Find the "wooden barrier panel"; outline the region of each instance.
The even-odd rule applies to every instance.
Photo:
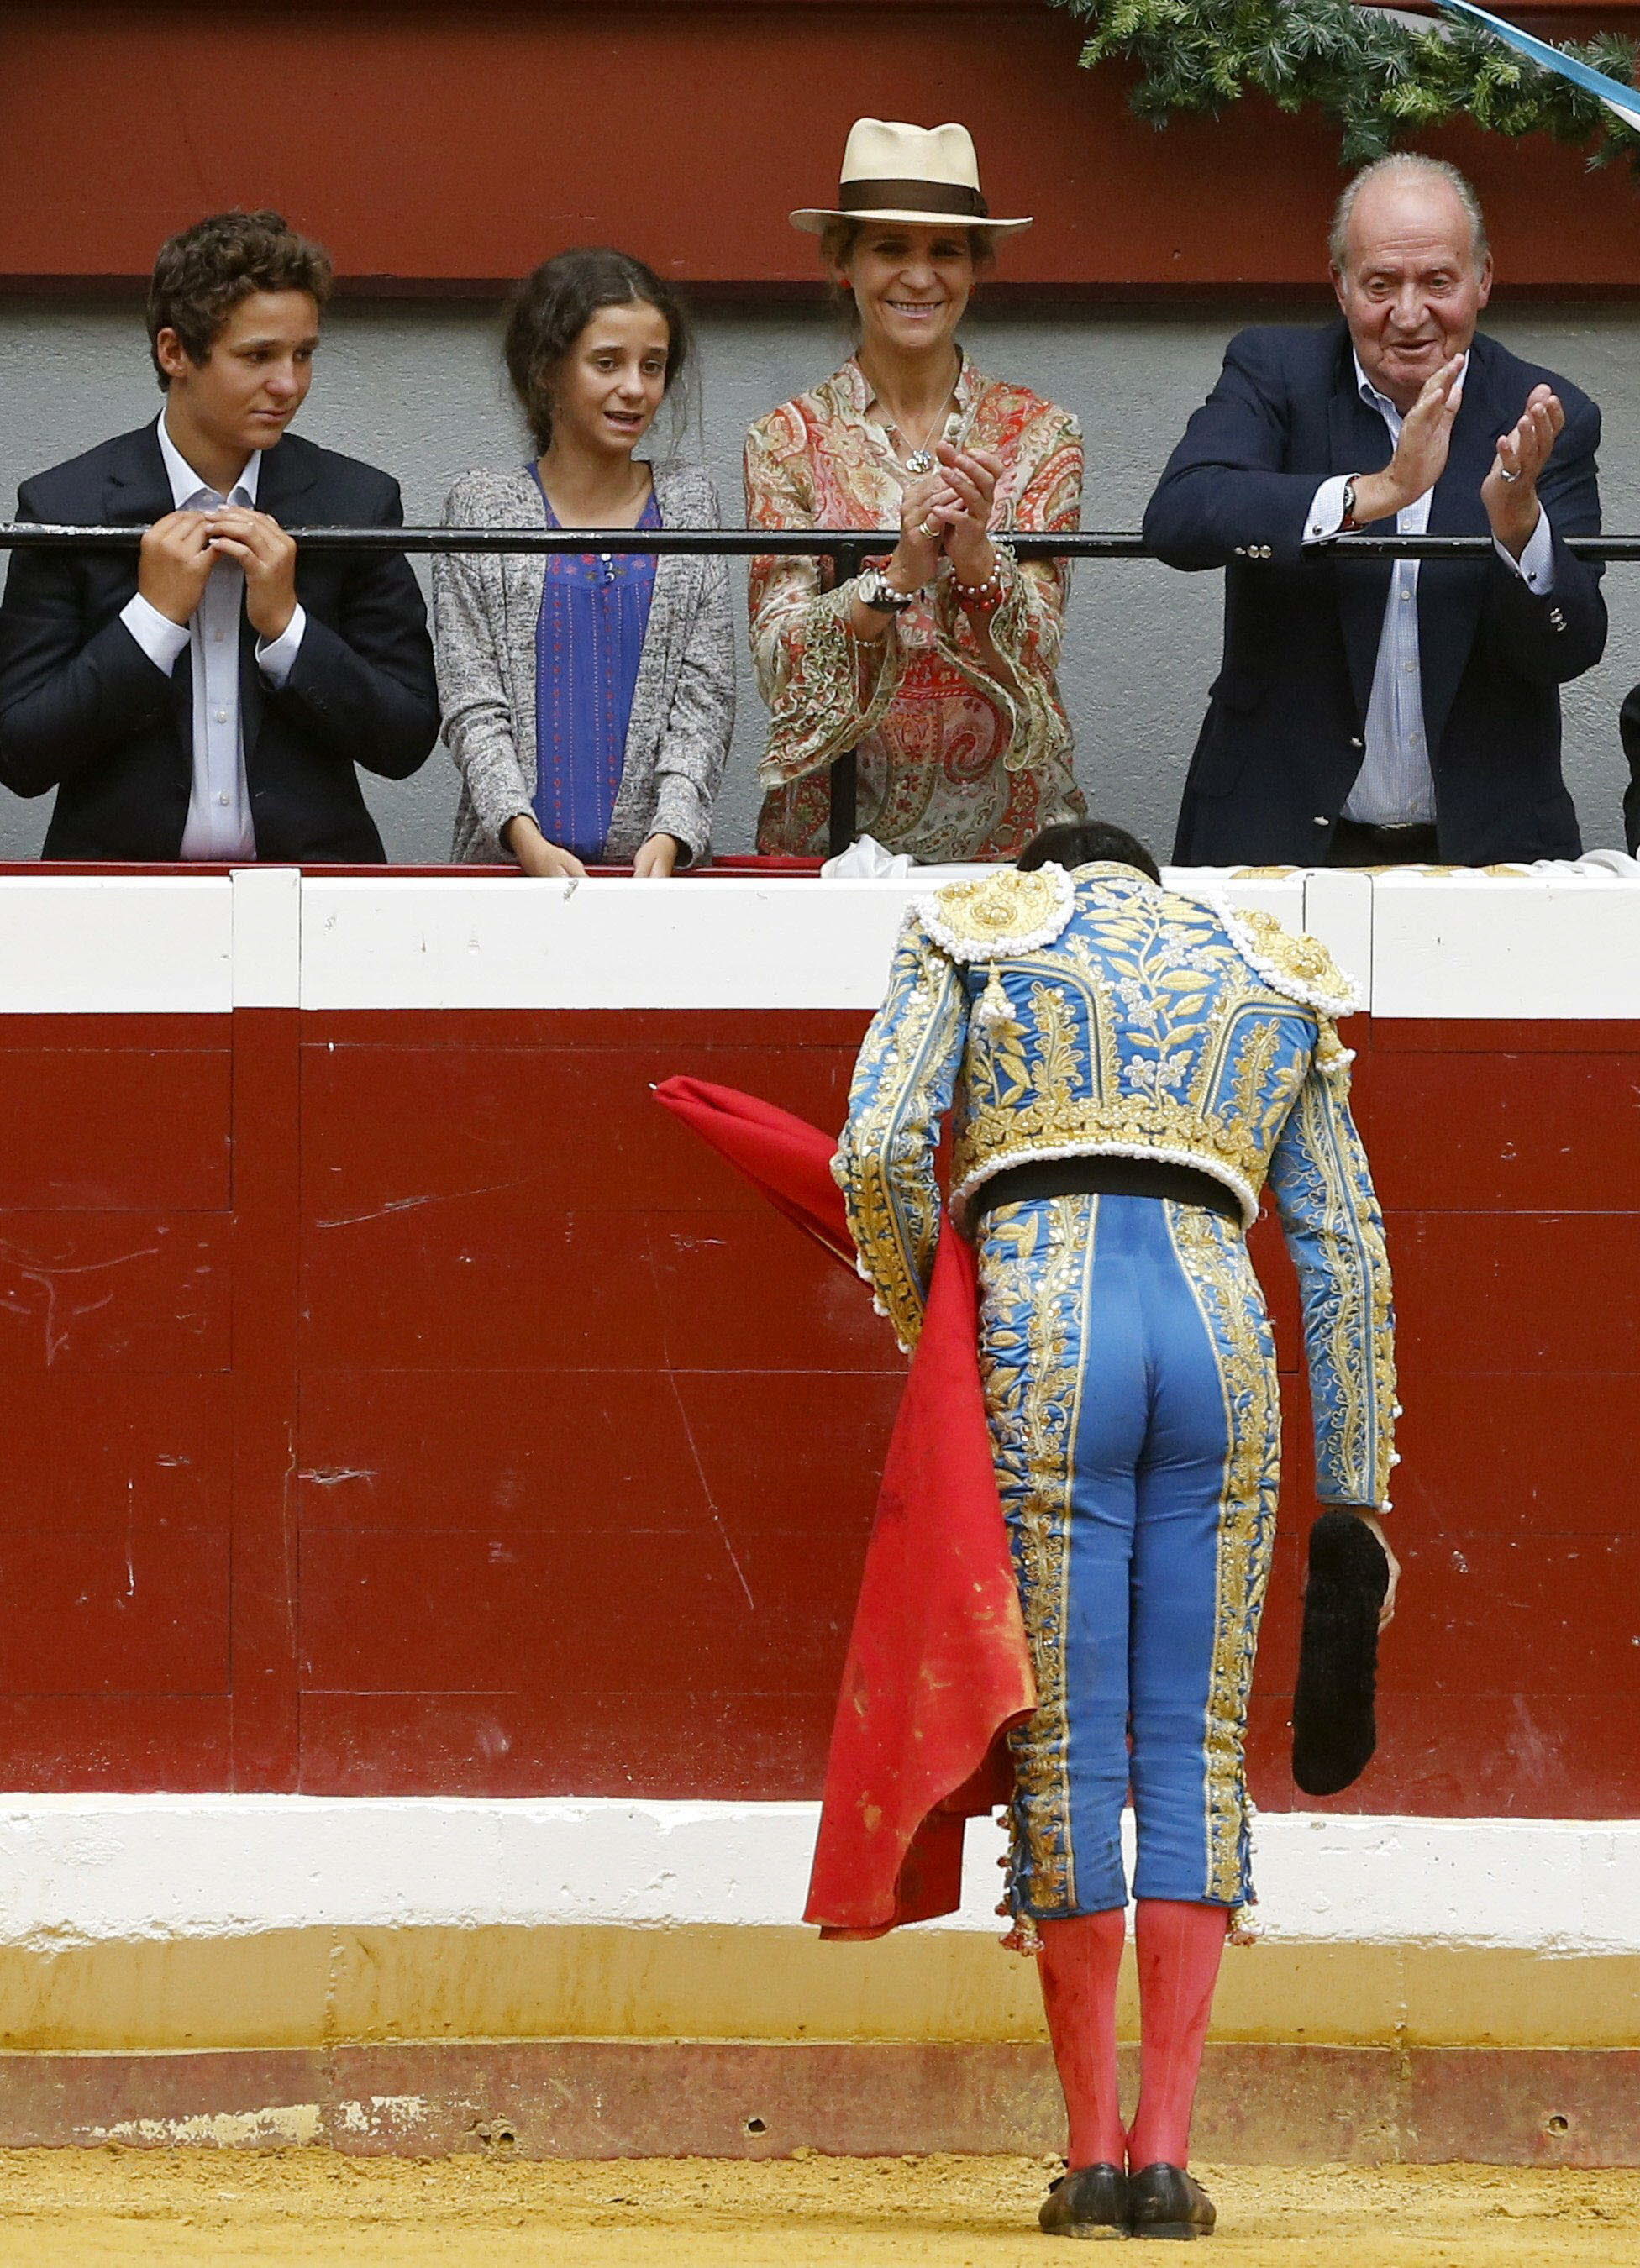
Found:
[[[700,880],[675,886],[311,879],[261,873],[216,881],[80,884],[81,1001],[0,1017],[0,1354],[10,1423],[0,1500],[0,1778],[31,1789],[298,1789],[312,1793],[810,1799],[815,1793],[901,1359],[866,1297],[650,1101],[650,1083],[679,1071],[749,1088],[826,1125],[840,1121],[852,1057],[905,892],[893,886]],[[1624,1447],[1640,1426],[1640,1204],[1633,1168],[1640,1012],[1579,1020],[1580,925],[1640,923],[1640,884],[1502,882],[1518,934],[1560,932],[1560,1016],[1356,1017],[1358,1108],[1389,1219],[1406,1409],[1395,1521],[1407,1586],[1385,1660],[1380,1758],[1342,1808],[1467,1816],[1622,1817],[1640,1810],[1632,1710],[1640,1667],[1640,1567]],[[1255,1687],[1252,1764],[1261,1806],[1295,1807],[1286,1756],[1309,1471],[1293,1282],[1275,1231],[1255,1232],[1289,1393],[1284,1528]],[[127,891],[147,888],[149,976],[131,960],[118,981],[159,987],[169,952],[198,928],[197,891],[233,895],[230,1008],[202,1013],[179,961],[175,1013],[97,1008],[97,921],[120,937]],[[1451,924],[1452,889],[1399,882],[1371,895],[1373,979],[1407,988],[1400,954],[1421,918]],[[573,945],[621,919],[631,956],[602,978],[625,1005],[550,1005],[589,982]],[[41,878],[0,881],[0,939],[29,932],[18,899],[70,887]],[[720,996],[696,1009],[645,1005],[652,983]],[[1241,888],[1300,917],[1297,877]],[[347,966],[383,1005],[300,1005],[345,990]],[[1315,902],[1356,920],[1364,902],[1328,880]],[[443,1005],[403,1005],[393,994],[431,984]]]
[[[597,0],[473,8],[305,4],[270,13],[176,5],[170,0],[16,0],[0,17],[0,81],[9,94],[0,148],[0,284],[145,277],[161,240],[205,211],[275,204],[329,247],[344,277],[420,291],[499,285],[571,243],[617,242],[697,286],[819,288],[816,246],[788,227],[787,210],[830,199],[848,124],[859,114],[965,122],[975,134],[994,211],[1036,215],[1036,225],[1004,249],[1000,286],[1123,292],[1325,285],[1325,232],[1341,181],[1337,126],[1313,110],[1291,117],[1260,99],[1157,131],[1131,112],[1124,70],[1080,70],[1081,25],[1038,0],[650,0],[615,11]],[[1584,153],[1538,136],[1524,144],[1459,124],[1427,141],[1471,173],[1482,196],[1503,284],[1632,292],[1640,272],[1640,209],[1625,166],[1590,175]],[[1635,28],[1636,7],[1583,0],[1570,9],[1538,4],[1529,20],[1553,37]],[[185,144],[170,130],[182,87],[189,90]]]

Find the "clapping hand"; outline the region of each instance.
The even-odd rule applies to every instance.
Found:
[[[945,526],[938,509],[949,492],[943,475],[935,472],[909,482],[903,493],[900,540],[889,570],[892,581],[906,590],[922,587],[934,578],[944,541]]]
[[[1566,422],[1562,405],[1549,387],[1541,383],[1533,389],[1521,416],[1511,431],[1498,438],[1494,464],[1481,487],[1481,497],[1495,538],[1518,560],[1536,527],[1541,509],[1536,485]]]
[[[900,538],[885,571],[891,585],[908,593],[922,588],[934,580],[942,557],[948,559],[959,583],[971,587],[986,584],[996,567],[996,556],[987,532],[1004,465],[997,453],[984,449],[963,450],[943,440],[936,448],[939,469],[909,482],[903,493]],[[883,623],[861,608],[855,634],[873,637],[882,635]]]
[[[995,555],[988,534],[997,485],[1003,473],[1002,460],[995,452],[984,449],[964,450],[942,441],[936,451],[944,478],[928,512],[929,520],[942,526],[942,548],[959,581],[970,586],[986,583],[995,565]]]
[[[1432,374],[1405,418],[1392,460],[1381,472],[1361,476],[1356,482],[1356,523],[1362,526],[1395,516],[1434,487],[1446,468],[1452,426],[1462,401],[1462,356],[1452,356]]]

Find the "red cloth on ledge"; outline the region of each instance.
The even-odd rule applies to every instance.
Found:
[[[935,1918],[959,1906],[964,1822],[1010,1799],[1014,1782],[1005,1734],[1035,1708],[1034,1683],[998,1495],[977,1361],[978,1292],[974,1253],[947,1221],[938,1249],[927,1314],[889,1447],[831,1743],[819,1832],[805,1917],[830,1938],[874,1938],[903,1923]],[[855,1253],[842,1199],[829,1171],[835,1139],[786,1112],[747,1094],[684,1077],[657,1086],[654,1094],[756,1184],[787,1217],[853,1270]]]

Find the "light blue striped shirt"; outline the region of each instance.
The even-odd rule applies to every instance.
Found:
[[[1365,754],[1343,815],[1364,825],[1393,826],[1431,823],[1435,817],[1434,790],[1422,698],[1421,659],[1416,600],[1420,562],[1403,560],[1393,563],[1365,728]],[[1552,539],[1547,515],[1543,512],[1518,563],[1502,544],[1495,545],[1501,558],[1540,596],[1554,588]],[[1317,490],[1306,524],[1305,544],[1334,537],[1341,528],[1346,475],[1325,481]],[[1383,416],[1393,447],[1400,444],[1402,414],[1369,379],[1356,357],[1354,364],[1362,399]],[[1397,514],[1397,532],[1412,534],[1427,533],[1433,493],[1432,488]],[[1466,376],[1467,356],[1458,383]]]
[[[192,779],[188,815],[178,856],[182,859],[228,863],[256,858],[254,822],[245,763],[240,677],[240,627],[245,604],[245,574],[235,562],[218,556],[191,621],[180,624],[156,610],[139,592],[127,603],[121,618],[149,659],[169,676],[185,651],[192,652]],[[228,504],[256,509],[262,452],[253,452],[228,495],[211,489],[181,455],[171,438],[163,409],[158,421],[158,438],[175,509],[212,513]],[[270,687],[282,688],[290,677],[305,634],[307,614],[299,602],[288,626],[276,641],[258,637],[255,650],[258,668]]]

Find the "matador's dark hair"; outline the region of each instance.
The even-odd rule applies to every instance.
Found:
[[[203,364],[234,311],[247,298],[258,292],[299,291],[309,295],[322,309],[334,283],[332,263],[323,248],[299,235],[278,211],[238,210],[207,217],[170,238],[157,255],[148,293],[146,316],[151,353],[161,389],[171,382],[159,362],[157,341],[160,329],[173,329],[192,364]]]
[[[1149,850],[1132,834],[1108,822],[1089,821],[1057,823],[1042,829],[1028,844],[1016,863],[1020,871],[1029,873],[1052,862],[1069,870],[1091,863],[1108,862],[1131,866],[1158,883],[1160,872]]]

